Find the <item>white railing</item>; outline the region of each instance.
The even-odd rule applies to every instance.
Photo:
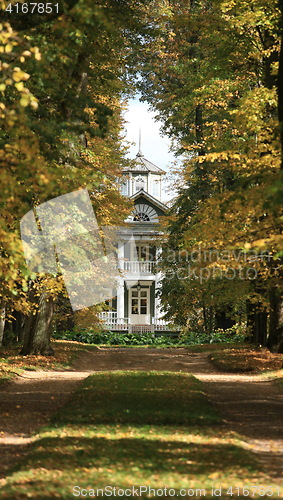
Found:
[[[156,331],[162,331],[169,330],[169,327],[167,322],[165,321],[167,320],[154,318],[152,320],[155,330]]]
[[[154,274],[155,270],[156,262],[152,261],[133,261],[121,260],[119,264],[121,269],[127,272],[134,274]]]
[[[108,323],[111,324],[111,323],[116,324],[117,318],[117,312],[113,311],[106,311],[99,313],[99,319]]]
[[[128,322],[129,324],[128,318],[123,318],[117,317],[117,312],[113,311],[105,311],[98,314],[99,318],[103,323],[106,328],[111,328],[115,327],[115,330],[128,330]]]
[[[105,328],[114,329],[117,331],[124,331],[145,333],[147,332],[170,331],[171,329],[165,319],[152,318],[152,323],[147,325],[134,325],[130,324],[129,318],[123,318],[117,317],[117,312],[113,311],[105,311],[100,313],[99,314],[99,318],[104,324]]]

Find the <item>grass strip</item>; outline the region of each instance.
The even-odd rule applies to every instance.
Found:
[[[39,500],[54,498],[70,499],[75,498],[74,493],[83,491],[81,498],[98,496],[96,490],[100,489],[100,498],[114,496],[113,487],[118,489],[117,498],[138,498],[134,491],[131,495],[131,488],[141,486],[158,490],[158,498],[169,498],[168,494],[163,494],[166,488],[176,491],[176,495],[169,494],[171,498],[177,498],[181,489],[189,490],[182,498],[216,498],[211,489],[221,487],[221,499],[231,499],[227,492],[230,487],[240,488],[252,484],[268,485],[266,476],[262,472],[249,451],[242,448],[241,443],[234,434],[225,432],[218,416],[204,395],[202,384],[189,374],[166,372],[101,372],[89,377],[71,399],[53,418],[49,426],[42,429],[30,453],[22,464],[14,468],[10,475],[3,483],[1,500],[22,500],[28,498]],[[139,498],[153,498],[153,494],[147,489]],[[246,495],[236,494],[237,498],[246,498]],[[105,491],[112,493],[106,496]]]
[[[201,382],[189,374],[166,372],[116,371],[114,372],[101,372],[88,377],[82,387],[76,395],[75,399],[65,406],[56,416],[54,422],[58,423],[62,422],[76,424],[81,423],[128,424],[135,423],[135,425],[187,425],[204,424],[209,425],[220,422],[218,415],[203,393]]]

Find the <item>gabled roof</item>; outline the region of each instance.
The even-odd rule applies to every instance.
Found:
[[[135,165],[132,167],[126,167],[122,170],[125,172],[151,172],[159,174],[165,174],[165,171],[160,168],[152,163],[146,159],[140,150],[139,150],[134,161]]]
[[[130,198],[130,199],[134,201],[140,197],[141,196],[155,205],[160,209],[165,212],[168,210],[168,207],[160,201],[142,189],[133,194]]]

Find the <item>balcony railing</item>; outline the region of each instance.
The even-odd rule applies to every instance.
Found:
[[[152,261],[133,261],[121,260],[119,264],[121,269],[125,271],[126,272],[133,274],[145,274],[143,275],[151,274],[155,274],[156,272],[156,262]]]

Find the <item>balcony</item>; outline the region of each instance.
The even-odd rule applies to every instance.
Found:
[[[131,274],[148,275],[156,274],[156,262],[154,261],[133,261],[121,260],[119,263],[120,269],[126,272]]]

